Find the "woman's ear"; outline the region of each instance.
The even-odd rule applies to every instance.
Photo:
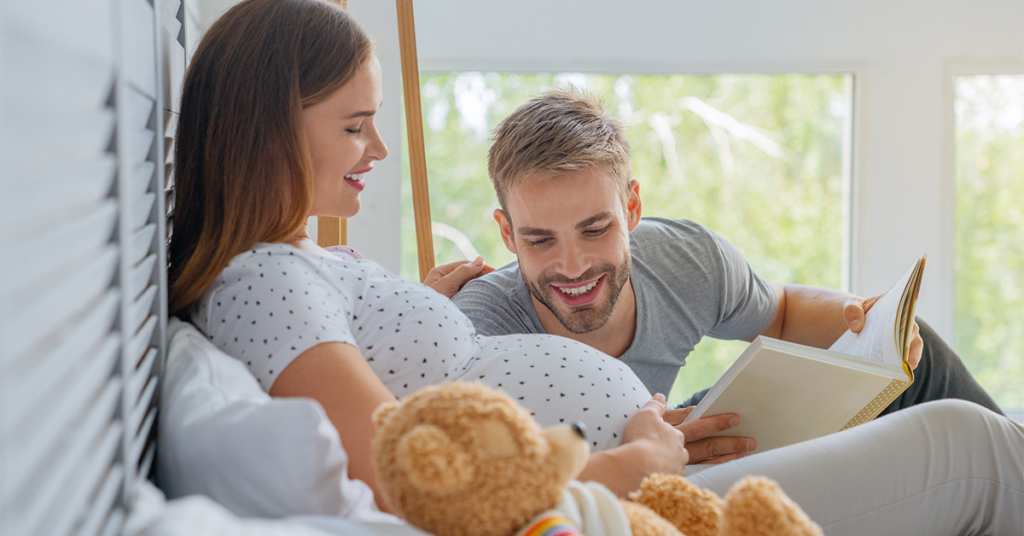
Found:
[[[641,219],[642,213],[642,204],[640,196],[640,185],[638,181],[634,179],[630,182],[626,205],[627,212],[628,230],[633,231],[638,225]]]

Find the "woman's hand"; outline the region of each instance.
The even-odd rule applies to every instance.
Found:
[[[484,264],[482,257],[478,257],[472,261],[458,261],[435,267],[429,271],[423,283],[446,297],[451,298],[470,280],[495,270],[493,268]]]
[[[685,467],[689,460],[689,454],[685,447],[685,438],[682,432],[664,420],[666,408],[666,397],[661,394],[657,394],[629,420],[624,430],[623,445],[633,445],[647,452],[643,459],[646,474],[655,472],[685,475]]]
[[[584,481],[598,481],[618,496],[624,497],[630,492],[638,489],[643,478],[653,473],[660,473],[684,475],[689,456],[685,446],[685,439],[682,432],[663,420],[665,409],[665,397],[658,393],[628,421],[624,432],[622,445],[613,449],[592,454],[585,469],[577,479]]]

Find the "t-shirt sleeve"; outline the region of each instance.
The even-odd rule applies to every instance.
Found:
[[[342,342],[357,346],[351,330],[352,306],[349,298],[300,259],[275,261],[249,266],[231,266],[219,275],[211,291],[204,295],[193,315],[193,320],[215,345],[244,363],[268,392],[281,371],[297,357],[310,348],[324,342]]]
[[[516,293],[510,289],[505,289],[485,277],[469,281],[454,297],[453,302],[471,321],[477,333],[486,336],[495,336],[536,332],[526,320],[529,316],[521,303],[511,297]]]
[[[713,249],[717,254],[717,261],[720,266],[721,303],[719,320],[707,335],[720,339],[747,339],[755,336],[766,328],[773,318],[777,307],[777,297],[771,283],[756,274],[736,247],[726,240],[708,229],[709,234],[715,245]]]

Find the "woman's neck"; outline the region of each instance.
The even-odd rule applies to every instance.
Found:
[[[307,224],[303,224],[299,229],[287,242],[294,245],[302,241],[308,241],[312,242],[309,232]]]
[[[309,234],[307,225],[303,224],[294,236],[284,242],[300,250],[316,254],[323,257],[330,258],[335,258],[332,254],[323,249],[312,240]]]

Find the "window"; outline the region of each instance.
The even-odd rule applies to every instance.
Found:
[[[973,75],[955,77],[955,150],[956,154],[955,197],[955,347],[979,382],[1005,410],[1020,412],[1024,407],[1024,266],[1024,107],[1024,75]]]
[[[491,129],[523,102],[549,88],[573,84],[598,97],[625,123],[632,150],[634,176],[640,181],[645,215],[691,219],[707,226],[737,245],[760,275],[778,283],[797,283],[838,288],[845,286],[848,171],[851,75],[769,75],[735,74],[702,75],[516,74],[453,72],[421,75],[426,149],[437,259],[439,264],[480,254],[496,268],[516,259],[503,246],[491,213],[498,205],[487,175],[486,156]],[[711,386],[747,344],[705,339],[689,357],[669,400],[677,404],[695,391]],[[403,181],[402,274],[413,279],[418,276],[409,181]]]

